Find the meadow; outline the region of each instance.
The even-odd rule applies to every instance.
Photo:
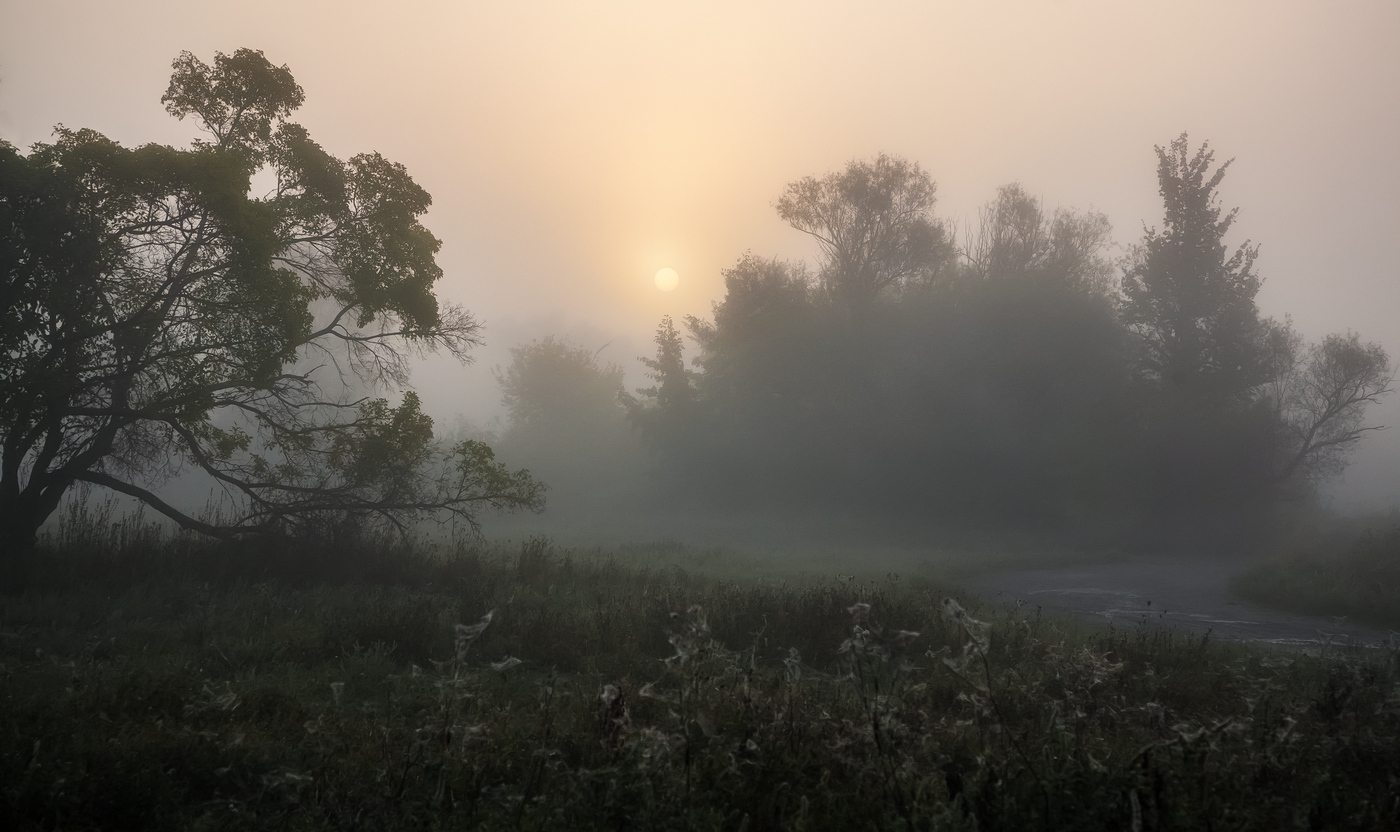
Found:
[[[0,603],[0,826],[12,829],[945,829],[1394,829],[1400,824],[1400,657],[1393,649],[1289,653],[1157,630],[1088,625],[1025,606],[987,606],[924,578],[894,575],[746,577],[721,554],[669,544],[602,550],[563,550],[544,540],[444,547],[369,536],[237,545],[164,537],[135,521],[72,525],[12,572]],[[725,562],[725,577],[680,565]]]

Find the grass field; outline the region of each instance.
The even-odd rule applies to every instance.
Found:
[[[15,588],[0,597],[0,827],[16,829],[1075,829],[1400,829],[1400,664],[1394,651],[1338,652],[1322,658],[1249,648],[1167,633],[1093,627],[1011,608],[990,609],[916,577],[746,578],[734,559],[671,544],[614,551],[559,551],[542,540],[434,554],[389,540],[251,549],[156,539],[139,527],[119,525],[89,536],[71,534],[15,571]],[[728,579],[676,566],[689,560],[719,566]]]
[[[1312,551],[1268,561],[1241,576],[1233,588],[1246,597],[1274,606],[1312,615],[1348,616],[1369,624],[1400,630],[1400,525],[1388,530],[1367,532],[1344,544],[1318,547]]]

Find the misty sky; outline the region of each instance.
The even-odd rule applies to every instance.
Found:
[[[939,214],[967,226],[999,185],[1018,180],[1050,206],[1096,207],[1112,219],[1118,243],[1128,246],[1160,218],[1153,148],[1185,130],[1235,162],[1221,189],[1226,206],[1242,206],[1235,242],[1259,242],[1264,314],[1289,314],[1308,337],[1351,328],[1400,356],[1400,2],[886,2],[603,3],[335,2],[114,3],[0,0],[0,137],[22,147],[49,138],[54,124],[94,128],[124,143],[187,143],[194,129],[167,116],[159,102],[175,55],[188,49],[208,63],[216,52],[252,47],[291,69],[308,96],[296,119],[337,156],[374,149],[403,164],[436,199],[426,224],[443,240],[441,295],[463,302],[487,324],[488,346],[468,371],[434,361],[416,379],[429,410],[448,425],[459,414],[481,423],[500,410],[489,367],[506,361],[508,346],[549,333],[571,335],[632,372],[661,315],[705,314],[724,291],[720,271],[745,253],[812,258],[813,246],[778,220],[771,206],[785,183],[885,151],[919,161],[939,182]],[[1400,507],[1400,398],[1394,397],[1371,416],[1398,428],[1366,439],[1336,494],[1342,507]],[[680,271],[680,288],[663,295],[651,280],[664,265]]]

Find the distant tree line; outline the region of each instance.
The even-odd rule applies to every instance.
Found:
[[[1348,452],[1367,430],[1363,408],[1390,391],[1394,372],[1384,349],[1347,332],[1307,345],[1287,321],[1263,317],[1257,307],[1256,246],[1224,244],[1237,212],[1222,210],[1216,193],[1229,162],[1217,166],[1207,144],[1193,151],[1184,135],[1156,153],[1165,218],[1123,257],[1112,257],[1111,225],[1098,212],[1051,211],[1017,184],[1002,188],[963,241],[934,213],[936,185],[919,165],[886,155],[788,185],[775,206],[783,219],[814,238],[822,255],[815,267],[748,254],[724,272],[726,292],[709,321],[691,317],[682,322],[696,348],[688,360],[682,335],[669,317],[658,327],[656,358],[643,359],[655,384],[632,395],[622,391],[619,371],[576,359],[577,372],[596,377],[596,407],[571,404],[569,411],[629,418],[652,449],[652,486],[667,501],[713,508],[844,512],[908,523],[1030,529],[1115,538],[1197,539],[1265,520],[1280,505],[1307,498],[1318,479],[1341,470]],[[525,352],[504,381],[508,404],[524,391]]]

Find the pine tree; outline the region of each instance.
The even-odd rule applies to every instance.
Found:
[[[684,342],[669,315],[663,317],[654,340],[658,347],[655,359],[639,358],[649,370],[646,376],[656,382],[653,386],[637,389],[643,400],[634,399],[628,402],[630,414],[634,422],[655,441],[665,442],[677,436],[682,424],[690,415],[697,398],[697,393],[692,381],[693,373],[684,366]]]

